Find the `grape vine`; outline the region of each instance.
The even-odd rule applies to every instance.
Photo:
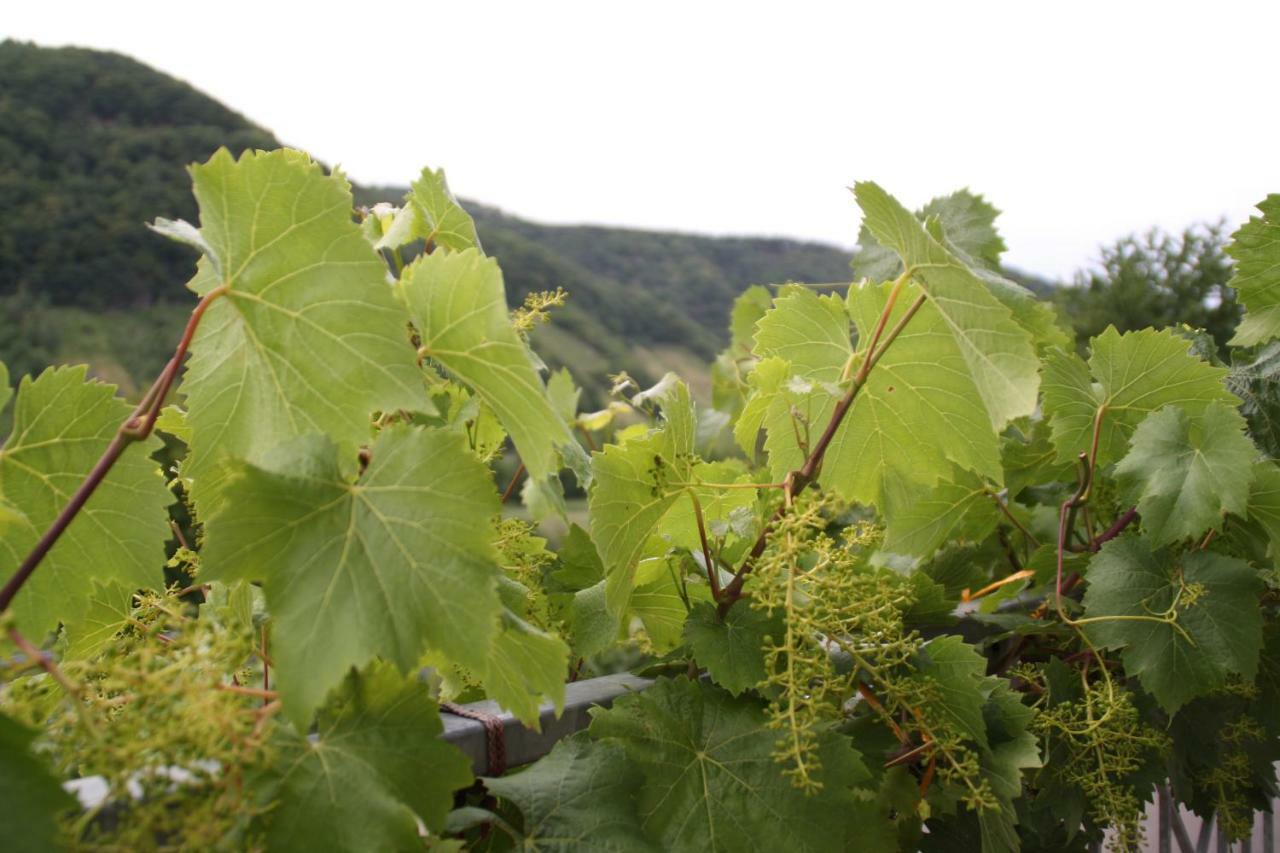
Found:
[[[1275,791],[1280,748],[1279,475],[1269,412],[1279,398],[1271,364],[1280,330],[1280,197],[1270,196],[1234,237],[1235,287],[1247,310],[1228,366],[1188,328],[1101,333],[1080,353],[1052,308],[1002,275],[995,208],[964,190],[912,212],[872,182],[853,188],[864,223],[850,284],[753,286],[740,295],[704,401],[674,374],[645,390],[620,372],[608,408],[583,413],[570,371],[548,372],[530,343],[572,295],[556,288],[509,306],[501,271],[439,170],[423,169],[400,204],[354,210],[348,182],[296,151],[222,152],[191,169],[200,225],[157,219],[154,231],[192,247],[194,311],[162,373],[132,406],[80,368],[57,366],[13,384],[0,364],[0,552],[0,808],[10,849],[949,850],[1136,849],[1157,788],[1240,839]],[[653,676],[654,686],[592,711],[592,722],[531,765],[477,780],[466,757],[441,739],[441,705],[490,698],[530,727],[580,678],[631,669]]]

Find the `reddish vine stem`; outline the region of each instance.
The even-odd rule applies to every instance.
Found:
[[[242,686],[235,684],[218,684],[215,689],[225,692],[254,697],[258,697],[270,700],[274,700],[279,698],[279,693],[276,691]]]
[[[868,355],[853,378],[850,388],[839,402],[828,424],[801,467],[787,475],[785,481],[789,494],[797,495],[810,485],[817,476],[826,452],[838,429],[861,389],[865,384],[869,373],[888,348],[927,300],[924,294],[919,295],[888,333],[883,333],[900,290],[910,276],[905,272],[896,282],[882,311],[867,348]],[[746,579],[765,550],[774,527],[788,509],[784,503],[765,525],[744,562],[719,597],[718,613],[722,619],[734,603],[742,597],[742,590]]]
[[[70,695],[78,697],[81,693],[80,686],[72,682],[57,666],[53,659],[37,648],[16,628],[11,628],[8,633],[11,640],[20,650],[39,666]]]
[[[16,595],[90,498],[129,445],[144,440],[149,436],[201,320],[209,305],[229,291],[225,284],[208,292],[195,307],[172,358],[128,418],[121,425],[98,461],[57,517],[0,592],[0,612],[7,610]]]
[[[514,493],[526,470],[522,461],[502,495],[500,502],[504,504],[511,498]]]
[[[1132,507],[1117,519],[1115,523],[1090,543],[1088,550],[1092,552],[1099,550],[1102,544],[1115,538],[1138,517],[1137,507]],[[1061,594],[1066,595],[1080,582],[1081,577],[1077,572],[1072,572],[1061,582]]]
[[[1056,559],[1055,605],[1060,616],[1066,621],[1062,605],[1063,587],[1063,572],[1067,540],[1073,523],[1076,510],[1083,502],[1091,484],[1092,472],[1088,454],[1082,452],[1078,457],[1082,464],[1078,488],[1074,495],[1063,502],[1060,507]]]
[[[1119,517],[1113,525],[1097,537],[1091,550],[1096,551],[1102,544],[1115,538],[1129,526],[1138,516],[1137,506],[1129,509]]]
[[[270,678],[269,676],[271,664],[267,652],[267,647],[268,639],[266,626],[264,624],[261,629],[261,647],[259,655],[263,665],[263,692],[270,691]],[[263,705],[268,704],[270,700],[264,696],[263,699]]]
[[[718,568],[712,557],[706,533],[704,516],[696,492],[689,490],[689,496],[692,502],[706,568],[707,575],[714,601],[718,600],[721,594],[718,573]]]

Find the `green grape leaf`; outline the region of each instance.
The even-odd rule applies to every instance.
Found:
[[[975,590],[987,584],[991,579],[982,551],[976,547],[971,545],[950,547],[937,553],[933,558],[920,566],[917,574],[922,574],[942,586],[947,596],[954,599],[960,598],[965,590]]]
[[[693,608],[684,626],[684,639],[698,663],[706,668],[718,685],[736,696],[764,681],[767,674],[765,662],[764,644],[767,637],[781,637],[784,629],[780,619],[760,610],[746,606],[732,607],[721,620],[713,603],[703,603]]]
[[[582,391],[576,385],[568,369],[563,367],[551,374],[547,382],[547,395],[553,408],[567,424],[573,424],[577,417],[578,407]]]
[[[1008,680],[989,676],[984,680],[991,692],[984,707],[990,751],[982,763],[995,793],[1003,799],[1002,811],[1012,812],[1011,801],[1020,796],[1023,789],[1022,771],[1042,766],[1039,744],[1035,733],[1029,730],[1036,712],[1023,703],[1019,695],[1013,691]]]
[[[185,410],[176,405],[171,404],[162,408],[155,423],[155,430],[166,433],[189,445],[192,439],[192,434]]]
[[[356,479],[337,447],[325,437],[308,436],[267,455],[259,465],[241,463],[238,477],[227,487],[227,507],[208,522],[202,576],[212,580],[263,580],[274,624],[272,654],[279,666],[277,678],[289,717],[304,730],[314,709],[352,666],[362,666],[376,655],[395,662],[403,671],[415,666],[427,645],[474,671],[483,673],[499,620],[492,519],[499,511],[498,497],[487,468],[466,449],[459,433],[397,425],[382,430],[372,448],[368,468]]]
[[[1259,352],[1253,361],[1233,365],[1226,381],[1228,389],[1242,400],[1241,411],[1249,422],[1251,435],[1260,448],[1272,458],[1280,457],[1280,342],[1273,342]]]
[[[736,297],[731,312],[730,326],[731,340],[729,356],[732,360],[752,354],[756,325],[772,304],[772,296],[768,288],[761,285],[752,285]]]
[[[809,381],[793,377],[792,365],[784,359],[767,356],[757,364],[748,377],[750,395],[734,427],[735,442],[750,456],[754,456],[759,433],[763,429],[766,433],[764,447],[768,454],[769,469],[775,480],[781,482],[789,472],[801,466],[806,458],[808,442],[804,437],[821,430],[834,408],[835,399],[832,394]]]
[[[917,282],[939,314],[960,352],[994,429],[1000,430],[1012,419],[1030,414],[1036,409],[1039,363],[1029,335],[1015,320],[1012,311],[994,296],[983,279],[940,244],[910,212],[873,182],[859,182],[853,189],[868,229],[881,244],[894,250],[912,272],[912,280]]]
[[[841,298],[833,294],[820,296],[802,286],[792,285],[784,289],[768,311],[757,321],[754,340],[754,350],[758,356],[782,359],[789,362],[795,374],[803,378],[819,382],[838,383],[846,368],[852,365],[854,350],[850,336],[850,321]]]
[[[895,479],[927,486],[949,477],[956,466],[998,483],[1002,482],[998,437],[992,426],[992,413],[985,409],[974,377],[941,312],[926,301],[870,373],[843,426],[832,441],[824,464],[825,480],[847,498],[867,503],[884,503],[886,484]],[[868,339],[891,291],[888,285],[850,289],[848,304],[861,336]],[[913,284],[905,286],[887,322],[896,324],[921,291]]]
[[[572,523],[564,538],[558,554],[558,566],[551,575],[555,581],[573,590],[581,590],[594,585],[605,578],[605,568],[590,534],[578,524]]]
[[[1254,466],[1254,479],[1251,486],[1247,511],[1249,518],[1261,524],[1270,539],[1273,554],[1280,553],[1280,468],[1273,462],[1266,462]]]
[[[1252,216],[1247,223],[1234,233],[1226,251],[1235,261],[1234,275],[1229,283],[1247,310],[1230,343],[1237,346],[1246,346],[1265,342],[1280,335],[1280,239],[1280,194],[1271,194],[1256,206],[1263,216]]]
[[[1263,638],[1258,598],[1263,584],[1256,571],[1240,560],[1205,550],[1179,554],[1164,550],[1154,551],[1150,543],[1140,536],[1125,536],[1106,543],[1090,563],[1084,603],[1088,634],[1101,646],[1121,649],[1124,666],[1170,714],[1193,698],[1221,686],[1230,673],[1253,679]]]
[[[539,629],[507,610],[503,615],[503,630],[495,639],[481,675],[487,697],[493,699],[534,730],[539,729],[539,708],[543,695],[552,699],[557,715],[563,710],[569,648],[560,638]]]
[[[434,406],[444,414],[434,417],[415,418],[411,422],[429,426],[443,426],[463,434],[469,447],[481,461],[491,462],[501,455],[505,447],[507,434],[497,416],[484,400],[461,385],[448,380],[433,389],[432,400]]]
[[[927,557],[948,543],[980,542],[993,532],[1001,516],[994,497],[984,482],[974,475],[956,470],[953,480],[944,480],[929,488],[915,488],[904,486],[891,486],[887,491],[883,514],[886,522],[885,550],[895,553]]]
[[[614,853],[655,853],[659,849],[645,838],[637,812],[636,797],[642,777],[619,745],[611,742],[592,742],[584,731],[558,742],[549,754],[516,775],[483,779],[486,788],[492,794],[517,806],[523,818],[521,837],[515,840],[520,850],[568,853],[589,849]]]
[[[569,619],[575,653],[580,656],[592,655],[606,650],[618,640],[622,625],[617,615],[609,611],[606,599],[606,582],[602,580],[595,585],[576,591],[570,604]]]
[[[426,166],[418,179],[411,184],[411,191],[406,197],[406,208],[414,211],[414,237],[454,251],[460,251],[470,248],[480,249],[474,220],[457,202],[448,186],[443,169],[433,170]]]
[[[961,190],[950,195],[934,199],[915,215],[954,258],[965,266],[987,285],[993,296],[1011,310],[1015,321],[1030,334],[1038,346],[1068,346],[1071,338],[1058,321],[1052,306],[1035,298],[1035,294],[1000,274],[1000,259],[1006,247],[994,224],[998,211],[979,195]],[[874,282],[895,279],[903,270],[902,259],[891,249],[879,244],[864,221],[859,234],[859,247],[852,264],[856,276],[865,277]]]
[[[386,267],[351,220],[352,200],[347,182],[338,174],[327,176],[306,155],[293,151],[246,153],[237,161],[223,148],[205,164],[190,168],[202,220],[200,234],[212,249],[190,286],[201,295],[223,285],[227,294],[211,303],[197,331],[183,384],[192,438],[182,474],[192,481],[192,494],[206,518],[216,509],[227,458],[256,462],[275,446],[308,433],[323,433],[351,447],[368,439],[372,413],[397,410],[428,411],[430,406],[406,331],[407,314],[386,284]]]
[[[128,625],[132,613],[134,590],[125,588],[117,579],[107,582],[94,581],[88,593],[88,606],[80,623],[66,630],[67,644],[62,655],[63,659],[88,659],[95,656],[110,644],[119,632]]]
[[[945,237],[950,244],[989,269],[999,269],[1002,254],[1008,249],[995,226],[995,220],[1001,213],[980,194],[974,194],[966,188],[945,196],[932,199],[920,212],[919,218],[924,222],[934,218],[941,224]]]
[[[1001,458],[1008,498],[1015,499],[1028,487],[1056,482],[1075,481],[1076,471],[1074,460],[1059,462],[1057,450],[1051,441],[1048,423],[1039,419],[1032,425],[1029,436],[1016,436],[1007,434],[1001,438]],[[1047,369],[1041,386],[1050,380]]]
[[[576,457],[585,457],[565,421],[553,406],[535,366],[528,345],[510,325],[502,273],[496,261],[471,249],[453,253],[436,253],[420,257],[404,269],[399,285],[422,339],[422,351],[473,388],[492,409],[511,436],[531,479],[544,480],[559,470],[559,453],[579,471]]]
[[[984,712],[988,691],[985,684],[986,660],[975,648],[956,635],[942,635],[931,640],[924,646],[912,677],[933,682],[939,697],[938,703],[932,709],[955,724],[957,730],[984,750],[990,749]]]
[[[153,436],[135,446],[129,446],[12,602],[17,627],[36,642],[62,623],[70,635],[78,632],[92,605],[87,594],[95,582],[118,583],[129,590],[163,586],[164,543],[170,536],[166,508],[173,500],[157,465],[149,457],[161,447],[160,439]],[[115,387],[86,379],[85,366],[48,368],[37,379],[23,378],[13,408],[12,430],[0,451],[0,499],[18,511],[0,540],[0,577],[9,578],[87,477],[133,408],[115,394]]]
[[[185,220],[172,220],[161,217],[157,217],[152,223],[147,223],[147,227],[154,232],[166,238],[194,249],[199,254],[208,255],[217,275],[221,276],[221,269],[219,261],[212,248],[197,228]]]
[[[949,243],[989,268],[997,269],[1006,247],[994,224],[1000,212],[980,195],[962,189],[946,196],[936,197],[914,215],[922,222],[936,217]],[[855,277],[866,278],[874,282],[888,281],[900,275],[903,269],[902,260],[892,247],[887,247],[878,242],[867,222],[863,222],[858,237],[858,249],[851,264]]]
[[[278,801],[266,815],[266,837],[269,849],[351,851],[420,849],[418,819],[431,829],[442,830],[456,790],[472,784],[469,760],[458,750],[439,738],[443,730],[436,703],[415,676],[404,678],[387,664],[375,664],[364,672],[351,672],[342,682],[333,701],[320,714],[317,737],[312,741],[287,729],[279,738],[277,759],[262,782]]]
[[[929,486],[951,475],[955,465],[979,473],[998,483],[1002,478],[997,437],[964,358],[942,316],[930,302],[920,308],[869,375],[829,445],[823,465],[822,481],[849,500],[882,506],[889,483]],[[754,447],[756,431],[764,427],[772,477],[779,481],[803,463],[807,451],[828,424],[842,391],[837,384],[866,353],[852,354],[848,316],[834,297],[820,297],[802,288],[789,288],[758,325],[756,349],[763,358],[749,378],[753,391],[734,433],[743,448]],[[889,286],[851,287],[847,306],[863,340],[868,339],[888,299]],[[905,286],[887,322],[896,324],[920,291],[915,285]]]
[[[832,732],[824,733],[819,746],[824,786],[815,794],[807,795],[792,784],[773,757],[777,734],[766,727],[766,714],[759,702],[745,698],[735,699],[715,686],[682,679],[661,680],[644,692],[618,698],[610,710],[592,709],[591,737],[621,744],[644,778],[637,800],[645,832],[663,850],[741,851],[745,850],[838,851],[849,849],[857,825],[874,819],[875,803],[860,799],[854,788],[871,777],[848,739]]]
[[[1139,424],[1131,439],[1131,450],[1115,468],[1126,503],[1138,505],[1143,528],[1154,545],[1159,546],[1202,534],[1209,529],[1221,530],[1225,513],[1245,514],[1258,451],[1245,434],[1245,419],[1235,409],[1215,400],[1194,418],[1177,406],[1169,406],[1151,414]]]
[[[1179,405],[1191,416],[1199,415],[1209,403],[1216,400],[1236,406],[1239,402],[1222,384],[1228,370],[1212,366],[1190,353],[1191,343],[1169,330],[1145,330],[1121,334],[1111,326],[1094,339],[1088,367],[1077,357],[1058,350],[1051,351],[1046,361],[1044,384],[1044,411],[1050,422],[1059,462],[1073,461],[1078,453],[1090,451],[1097,410],[1105,406],[1099,437],[1097,466],[1104,466],[1123,457],[1130,435],[1147,415],[1169,405]]]
[[[59,815],[75,808],[76,802],[62,787],[43,762],[33,755],[30,748],[36,734],[6,716],[0,715],[0,820],[5,828],[4,847],[11,853],[46,853],[63,848],[58,838],[57,822]]]
[[[3,414],[9,402],[12,398],[13,392],[10,380],[8,369],[4,362],[0,360],[0,415]]]
[[[1017,831],[1018,814],[1013,801],[1023,793],[1023,770],[1042,767],[1038,738],[1028,729],[1035,712],[1025,705],[1004,679],[988,678],[984,680],[991,692],[984,709],[990,748],[982,756],[982,770],[998,799],[999,809],[984,809],[978,816],[980,841],[983,853],[1014,853],[1022,848]]]
[[[667,385],[662,398],[663,426],[641,438],[634,438],[621,445],[609,445],[592,456],[593,478],[589,493],[589,504],[592,536],[606,569],[609,608],[621,613],[632,591],[636,565],[648,540],[666,513],[683,495],[691,476],[694,464],[695,415],[687,387],[681,381]]]
[[[701,554],[701,544],[693,500],[688,495],[696,495],[702,514],[707,537],[712,542],[728,533],[729,528],[739,515],[746,513],[753,520],[752,510],[757,497],[757,490],[749,488],[724,489],[705,485],[689,487],[685,496],[676,501],[660,522],[657,529],[658,534],[673,545]],[[751,480],[741,463],[735,460],[724,460],[710,463],[696,463],[691,470],[692,480],[699,483],[748,485]]]
[[[665,556],[653,558],[654,563],[660,564],[663,570],[653,579],[637,585],[628,602],[629,611],[640,619],[655,651],[659,654],[664,654],[674,649],[680,644],[688,611],[673,569],[678,556]],[[691,597],[696,592],[701,592],[709,597],[709,589],[705,586],[690,586],[689,591]]]

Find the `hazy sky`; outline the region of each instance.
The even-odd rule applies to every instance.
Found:
[[[854,244],[859,216],[846,187],[859,178],[877,180],[911,207],[963,185],[983,193],[1000,208],[1011,263],[1049,275],[1065,275],[1096,254],[1097,244],[1154,224],[1172,228],[1225,216],[1237,224],[1268,191],[1280,191],[1280,110],[1275,93],[1280,6],[1273,3],[1082,2],[934,3],[677,2],[491,3],[480,2],[246,3],[94,2],[6,3],[0,34],[48,45],[73,44],[122,51],[193,84],[300,148],[345,167],[356,181],[406,183],[423,164],[445,167],[455,192],[540,221],[606,223],[713,233],[774,234]]]

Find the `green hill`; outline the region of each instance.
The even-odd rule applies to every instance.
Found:
[[[150,233],[142,224],[158,215],[194,219],[196,213],[184,167],[224,145],[234,150],[279,146],[272,134],[186,84],[122,55],[79,48],[46,48],[7,40],[0,44],[0,357],[18,374],[54,361],[89,361],[97,374],[135,390],[161,367],[191,301],[183,286],[193,267],[188,251]],[[625,369],[640,379],[656,379],[665,369],[695,370],[694,383],[706,380],[701,366],[724,342],[729,308],[735,295],[752,283],[794,280],[826,281],[847,279],[849,254],[834,247],[782,239],[718,238],[617,228],[540,225],[464,201],[476,216],[484,248],[502,263],[513,304],[530,292],[564,287],[571,299],[552,324],[536,332],[538,348],[551,365],[568,364],[598,402],[611,372]],[[357,202],[398,201],[403,190],[356,187]]]

